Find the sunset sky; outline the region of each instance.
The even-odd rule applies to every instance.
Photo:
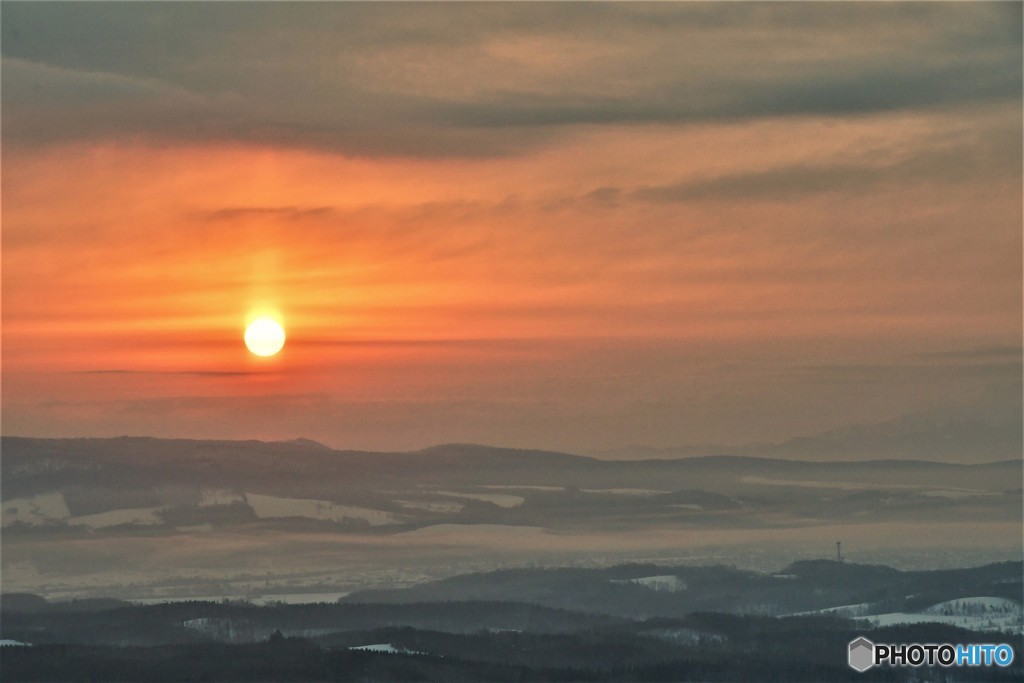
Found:
[[[656,447],[770,441],[922,413],[961,418],[1020,413],[1022,308],[1022,52],[1021,3],[660,3],[656,4],[4,3],[2,9],[2,430],[4,435],[315,439],[337,448],[412,449],[450,441],[585,452],[640,443]],[[280,318],[289,338],[280,355],[257,359],[241,342],[246,323],[261,312]]]

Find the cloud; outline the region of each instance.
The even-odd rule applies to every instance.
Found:
[[[190,137],[201,131],[228,127],[231,107],[211,97],[159,79],[96,71],[88,71],[44,64],[5,56],[2,62],[4,85],[3,115],[5,120],[4,141],[16,144],[58,142],[80,139],[129,138],[144,136],[158,139],[170,137]]]
[[[975,129],[966,131],[945,131],[918,141],[912,149],[867,147],[852,158],[785,164],[764,170],[747,171],[690,179],[677,183],[631,189],[603,187],[588,193],[587,198],[597,202],[614,203],[627,198],[655,202],[682,202],[700,200],[790,200],[800,196],[826,193],[859,194],[896,188],[918,183],[956,184],[999,181],[1020,176],[1020,160],[1018,152],[1022,143],[1019,115],[1015,114],[992,122],[979,122]]]
[[[157,376],[162,375],[197,377],[206,377],[217,378],[243,376],[266,376],[270,373],[264,372],[240,371],[201,371],[197,370],[167,371],[158,371],[146,370],[146,371],[123,369],[101,369],[99,370],[91,370],[79,371],[80,374],[113,375],[138,375],[142,376],[151,375]]]
[[[244,219],[255,217],[268,217],[287,221],[300,220],[308,218],[328,217],[335,213],[336,208],[327,206],[303,207],[299,206],[280,206],[276,207],[228,207],[207,212],[202,216],[213,221]]]
[[[1020,31],[1007,29],[1007,16],[1020,8],[892,5],[820,6],[621,5],[555,6],[288,4],[232,5],[13,5],[5,11],[3,30],[5,143],[27,144],[139,136],[158,141],[230,141],[325,149],[358,155],[489,157],[516,154],[558,141],[568,126],[720,123],[789,116],[848,116],[1019,101],[1021,90]]]
[[[1000,61],[981,60],[971,63],[934,66],[904,65],[871,66],[855,73],[841,73],[847,68],[828,63],[797,74],[783,74],[767,80],[682,81],[665,83],[663,89],[641,98],[619,95],[597,96],[558,96],[516,91],[495,93],[484,103],[461,102],[440,106],[440,119],[468,126],[491,127],[516,126],[525,127],[590,124],[688,124],[744,120],[785,116],[846,116],[991,102],[1019,101],[1022,68],[1017,64]]]

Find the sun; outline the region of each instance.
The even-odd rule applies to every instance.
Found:
[[[251,323],[245,331],[244,340],[246,346],[250,352],[258,356],[267,357],[275,355],[283,348],[286,337],[283,327],[275,320],[268,318],[258,318]]]

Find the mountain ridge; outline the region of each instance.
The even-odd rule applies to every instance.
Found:
[[[645,465],[649,466],[667,463],[709,463],[718,462],[741,463],[762,463],[771,462],[798,465],[897,465],[901,463],[958,467],[994,466],[1016,463],[1017,459],[1005,458],[976,462],[958,462],[921,458],[864,458],[824,460],[750,454],[738,452],[724,452],[663,458],[601,458],[590,455],[546,449],[520,448],[461,442],[443,443],[409,451],[382,451],[355,449],[337,449],[304,437],[286,440],[169,438],[138,435],[123,435],[112,437],[41,437],[17,435],[2,435],[0,439],[0,449],[7,443],[79,444],[89,446],[108,444],[146,445],[151,444],[221,447],[257,446],[354,456],[468,456],[495,455],[548,456],[581,462]],[[654,449],[669,451],[674,449]]]
[[[412,558],[402,575],[419,575],[422,568],[483,562],[501,566],[513,560],[572,561],[598,553],[601,557],[678,556],[681,549],[758,543],[757,554],[801,551],[808,544],[832,549],[837,538],[863,559],[905,544],[907,533],[938,546],[967,548],[972,557],[1000,558],[1019,554],[1022,461],[964,464],[917,461],[802,462],[744,456],[714,456],[666,461],[607,461],[569,454],[467,445],[444,445],[414,452],[337,451],[302,442],[168,440],[145,438],[51,440],[4,436],[0,461],[5,589],[51,586],[53,572],[66,577],[70,594],[93,594],[77,588],[79,581],[121,586],[129,593],[163,591],[161,582],[145,588],[131,587],[139,567],[162,576],[171,592],[205,596],[226,589],[191,586],[196,567],[205,567],[215,576],[236,576],[250,572],[249,564],[237,562],[235,548],[251,548],[268,567],[257,583],[297,579],[322,592],[337,591],[336,563],[362,558],[361,577],[379,576],[398,557]],[[426,563],[419,553],[426,547],[432,555]]]

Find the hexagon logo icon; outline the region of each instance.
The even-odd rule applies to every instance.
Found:
[[[859,672],[863,672],[872,667],[874,663],[874,644],[870,641],[863,637],[859,637],[849,643],[848,658],[848,662],[850,667]]]

